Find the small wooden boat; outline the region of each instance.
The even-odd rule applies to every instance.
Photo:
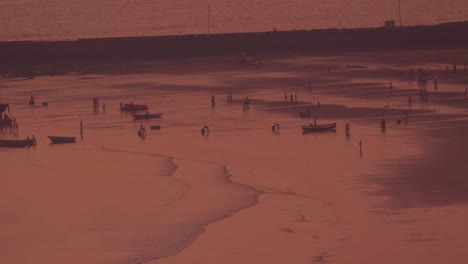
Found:
[[[0,140],[0,147],[16,148],[27,147],[35,146],[37,142],[36,141],[34,137],[32,139],[18,140]]]
[[[146,105],[142,105],[130,103],[128,104],[121,105],[121,111],[126,111],[130,112],[137,111],[144,111],[148,110],[148,106]]]
[[[336,128],[336,123],[332,123],[328,124],[320,125],[315,125],[313,124],[301,126],[303,130],[303,132],[319,132],[330,131],[334,131]]]
[[[163,113],[158,113],[152,114],[146,113],[144,114],[132,114],[132,115],[136,120],[139,119],[149,119],[160,118],[162,114]]]
[[[161,125],[154,125],[149,127],[151,128],[149,129],[154,130],[160,130],[161,129]]]
[[[71,137],[55,136],[48,136],[51,141],[56,144],[63,143],[75,143],[76,139],[75,137]]]

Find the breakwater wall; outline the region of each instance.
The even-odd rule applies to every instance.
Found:
[[[90,39],[82,39],[67,41],[22,41],[0,42],[0,60],[4,67],[8,65],[70,63],[93,63],[136,60],[162,59],[184,57],[217,56],[238,56],[242,51],[252,55],[285,52],[309,53],[313,54],[361,51],[396,50],[468,48],[468,21],[428,26],[421,26],[386,28],[338,29],[291,31],[279,31],[252,33],[241,33],[197,35],[112,38]]]

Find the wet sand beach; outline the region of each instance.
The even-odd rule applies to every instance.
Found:
[[[468,75],[462,63],[468,55],[464,50],[426,51],[352,52],[327,57],[287,53],[256,56],[261,66],[235,63],[235,57],[229,56],[100,64],[57,74],[37,74],[29,77],[4,77],[0,79],[0,99],[10,104],[11,112],[19,124],[19,139],[34,135],[38,142],[37,147],[21,149],[0,149],[0,159],[7,172],[0,175],[0,202],[3,209],[0,214],[0,262],[9,263],[344,263],[463,263],[467,256],[463,246],[468,238],[466,209],[468,182],[465,178],[468,119],[468,97],[464,96]],[[150,113],[163,112],[162,118],[137,121],[128,113],[119,112],[119,104],[130,102],[148,104]],[[410,77],[408,70],[423,67],[430,77],[437,76],[439,83],[436,92],[430,80],[425,87],[429,92],[429,100],[420,102],[417,77]],[[315,121],[319,124],[337,122],[336,132],[303,134],[300,126]],[[76,144],[50,145],[49,135],[77,136]],[[27,105],[31,95],[39,102],[48,101],[48,107]],[[141,123],[148,130],[144,140],[136,135]],[[452,73],[452,60],[455,56],[459,62],[458,73]],[[249,96],[250,109],[242,109],[242,100]],[[93,109],[92,99],[95,95],[100,101],[100,108]],[[209,127],[209,136],[201,136],[200,129],[205,125]],[[14,138],[7,130],[0,133],[0,139]],[[350,136],[345,133],[344,122],[351,122]],[[272,133],[273,122],[280,125],[279,134]],[[384,132],[379,126],[383,118],[388,123]],[[300,116],[308,107],[312,118]],[[227,103],[227,93],[233,93],[233,103]],[[149,130],[150,125],[161,125],[161,130]],[[212,93],[216,98],[215,107],[209,102]],[[83,121],[83,139],[80,138],[80,121]],[[397,124],[407,116],[409,122]]]

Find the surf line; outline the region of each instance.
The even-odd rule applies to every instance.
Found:
[[[174,168],[171,172],[171,176],[177,177],[175,173],[178,167],[177,164],[177,160],[185,161],[198,162],[213,165],[222,168],[222,176],[228,183],[237,185],[251,191],[250,195],[252,199],[244,205],[234,209],[227,213],[213,219],[208,219],[206,223],[199,226],[197,232],[193,234],[185,241],[182,244],[179,248],[172,249],[174,250],[163,255],[155,256],[149,256],[144,259],[139,260],[135,263],[147,263],[152,261],[177,255],[195,241],[202,234],[207,230],[208,226],[212,224],[228,218],[243,210],[258,204],[260,195],[266,193],[246,184],[244,184],[237,182],[232,179],[232,174],[230,173],[226,164],[210,161],[177,157],[156,153],[140,152],[128,150],[121,150],[94,144],[93,145],[106,151],[150,156],[161,157],[169,159],[174,166]]]

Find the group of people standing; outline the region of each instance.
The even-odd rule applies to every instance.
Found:
[[[98,98],[94,96],[93,99],[93,106],[96,111],[99,107],[100,103]],[[102,106],[104,112],[105,109],[105,104],[103,101]]]
[[[289,95],[290,103],[297,103],[298,97],[297,93],[292,93]],[[285,102],[289,101],[288,100],[288,95],[286,92],[284,95]]]
[[[429,95],[429,91],[428,93],[427,89],[420,89],[419,94],[419,100],[422,101],[428,101]]]

